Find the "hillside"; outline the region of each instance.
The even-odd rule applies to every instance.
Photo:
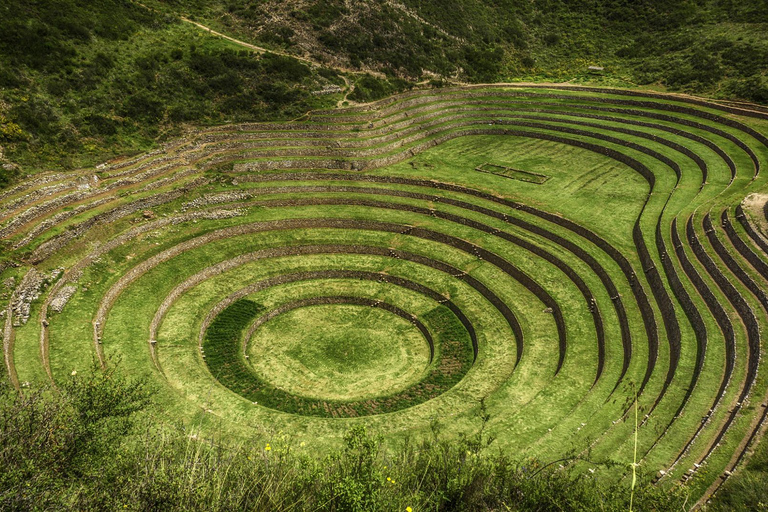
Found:
[[[310,109],[331,104],[329,100],[311,96],[310,92],[332,83],[344,83],[333,70],[313,69],[298,61],[275,55],[258,56],[241,47],[210,36],[175,17],[161,15],[139,5],[119,0],[83,4],[44,0],[33,2],[14,1],[4,7],[4,29],[0,34],[0,142],[5,148],[5,158],[31,172],[37,169],[66,169],[95,164],[115,154],[140,151],[152,146],[156,140],[180,135],[179,128],[187,123],[202,124],[295,117]],[[10,165],[0,173],[0,186],[15,176]]]
[[[657,84],[679,90],[766,102],[768,97],[763,75],[768,54],[761,34],[768,14],[765,2],[684,2],[657,0],[640,2],[521,0],[480,1],[388,0],[353,2],[318,0],[268,1],[247,5],[222,1],[156,0],[170,11],[184,11],[258,41],[338,65],[372,69],[415,80],[432,73],[472,82],[486,82],[523,79],[568,80],[582,76],[590,64],[609,67],[607,75],[621,82],[640,84]],[[750,79],[747,87],[740,82]]]
[[[677,2],[662,0],[629,3],[534,0],[464,1],[370,0],[349,3],[338,0],[269,0],[253,3],[216,0],[149,0],[146,5],[126,0],[106,0],[84,4],[72,1],[10,0],[2,9],[4,27],[0,41],[0,185],[40,169],[70,169],[98,163],[112,156],[140,151],[182,133],[184,125],[294,118],[313,108],[328,107],[342,100],[371,101],[426,80],[437,86],[445,81],[484,82],[525,81],[566,81],[623,86],[645,86],[736,100],[768,103],[768,43],[764,37],[768,8],[762,0]],[[214,37],[192,24],[181,21],[185,15],[213,29],[278,52],[299,55],[322,65],[313,66],[272,55],[256,56],[251,49]],[[348,97],[344,96],[345,80],[358,84]],[[598,75],[586,73],[590,64],[606,68]]]

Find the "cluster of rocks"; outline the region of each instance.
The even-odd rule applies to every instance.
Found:
[[[218,220],[232,218],[242,216],[248,213],[243,209],[217,209],[213,210],[196,212],[173,218],[171,223],[175,225],[192,220],[194,223],[198,220]]]
[[[76,286],[71,284],[67,284],[59,290],[54,299],[51,301],[50,306],[52,310],[58,313],[62,311],[64,307],[73,295],[77,290]]]
[[[15,292],[11,304],[11,309],[13,317],[13,325],[17,327],[27,323],[30,315],[31,303],[39,297],[45,281],[45,276],[32,267],[24,277]]]
[[[327,84],[322,89],[318,90],[312,92],[313,95],[324,95],[335,94],[343,92],[342,87],[334,84]]]
[[[207,194],[187,202],[182,205],[182,211],[186,211],[190,209],[196,209],[205,206],[224,203],[228,203],[250,199],[254,195],[250,192],[242,191],[232,191],[230,192],[215,193],[213,194]]]

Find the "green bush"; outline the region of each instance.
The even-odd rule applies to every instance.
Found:
[[[585,475],[536,460],[516,460],[495,447],[493,440],[483,436],[483,426],[488,420],[479,404],[480,433],[472,437],[444,438],[440,423],[435,421],[430,438],[406,440],[398,447],[384,447],[379,437],[371,435],[364,427],[354,427],[344,437],[340,448],[324,455],[283,435],[251,438],[248,443],[233,446],[216,439],[203,438],[196,429],[181,425],[172,427],[152,419],[147,408],[150,390],[138,382],[127,380],[113,369],[78,373],[61,386],[61,394],[48,389],[18,393],[5,385],[0,391],[0,510],[57,510],[280,511],[377,512],[411,510],[627,511],[629,494],[626,484],[607,484]],[[640,483],[634,495],[635,510],[676,511],[682,508],[686,498],[684,487],[658,488],[649,483]]]
[[[368,74],[364,74],[355,84],[355,90],[347,97],[353,101],[366,102],[375,101],[393,93],[395,89],[388,81],[380,79]]]
[[[113,365],[108,371],[94,369],[81,375],[73,373],[72,377],[60,387],[60,394],[49,388],[18,394],[4,383],[0,391],[0,472],[0,510],[39,510],[66,507],[81,486],[88,487],[90,481],[114,477],[115,463],[110,461],[123,445],[125,437],[133,431],[135,415],[149,404],[149,390],[142,382],[125,380]],[[100,498],[93,496],[85,499],[94,499],[97,503]]]
[[[8,170],[0,166],[0,187],[6,186],[14,181],[20,177],[20,173],[16,167],[10,167]]]

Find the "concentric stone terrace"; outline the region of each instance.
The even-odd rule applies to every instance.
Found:
[[[630,466],[633,457],[634,397],[642,407],[638,444],[641,468],[655,472],[658,486],[689,479],[697,497],[706,497],[736,468],[765,424],[768,384],[762,332],[768,321],[768,242],[765,216],[768,114],[672,96],[570,87],[484,87],[411,92],[365,107],[315,112],[298,122],[228,126],[196,132],[157,151],[74,173],[43,174],[0,193],[5,368],[9,380],[17,387],[60,382],[92,363],[115,364],[155,384],[160,417],[246,438],[263,431],[287,431],[320,447],[332,444],[351,424],[364,423],[393,442],[408,435],[426,435],[436,421],[452,436],[479,429],[481,402],[490,417],[485,428],[502,448],[552,461],[573,453]],[[613,468],[605,478],[627,478]]]

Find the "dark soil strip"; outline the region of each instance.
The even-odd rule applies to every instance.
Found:
[[[731,321],[727,313],[690,261],[684,249],[677,230],[677,219],[673,219],[672,228],[672,240],[678,258],[685,273],[702,298],[715,319],[724,337],[725,343],[725,368],[721,383],[708,414],[702,420],[695,433],[687,442],[670,467],[678,463],[686,453],[689,448],[706,425],[715,409],[720,403],[730,382],[735,364],[735,335]],[[702,359],[705,353],[701,353]],[[699,367],[697,357],[697,368]]]
[[[727,420],[711,446],[708,452],[701,460],[705,460],[714,450],[723,438],[738,414],[742,404],[748,396],[756,376],[759,359],[759,329],[753,313],[744,299],[728,280],[724,277],[698,239],[693,226],[693,217],[689,217],[686,228],[689,240],[696,256],[735,309],[742,320],[747,331],[748,349],[747,374],[739,396],[737,405],[730,412]]]
[[[657,342],[657,332],[653,313],[642,286],[635,279],[635,274],[626,258],[614,247],[594,233],[581,226],[561,217],[539,210],[524,204],[500,198],[491,194],[455,185],[425,180],[383,176],[326,173],[298,172],[263,175],[251,175],[239,177],[243,181],[255,182],[276,181],[303,181],[307,180],[326,181],[346,181],[397,184],[432,188],[474,196],[514,210],[519,210],[546,220],[571,231],[597,246],[612,258],[619,266],[632,286],[633,292],[639,306],[650,345]],[[579,245],[555,234],[538,225],[491,210],[482,209],[478,211],[498,218],[536,234],[564,247],[586,263],[598,275],[611,296],[617,298],[613,301],[621,326],[624,357],[621,375],[614,389],[617,389],[628,368],[632,352],[631,335],[623,302],[610,276],[594,258]],[[432,199],[458,206],[467,203],[457,202],[446,198],[436,197]]]
[[[527,241],[509,233],[491,227],[473,220],[436,210],[396,203],[350,198],[308,198],[304,199],[268,200],[254,202],[249,204],[268,207],[281,206],[339,205],[362,206],[372,208],[390,209],[409,212],[443,219],[473,228],[503,239],[524,248],[560,269],[574,284],[581,292],[592,316],[596,331],[598,344],[598,369],[593,385],[597,382],[603,371],[605,359],[605,336],[602,318],[589,288],[580,276],[572,268],[559,258],[539,247]],[[270,190],[263,190],[259,192],[270,193]],[[296,187],[294,192],[299,191],[301,187]],[[368,189],[372,191],[379,191],[382,189]],[[562,356],[558,368],[562,365]]]
[[[241,299],[222,311],[209,328],[203,345],[206,353],[206,363],[216,379],[235,393],[263,406],[286,412],[311,416],[332,417],[350,417],[391,412],[409,407],[436,397],[457,384],[471,367],[471,362],[462,356],[460,345],[455,339],[458,333],[450,324],[443,324],[438,334],[441,346],[441,354],[436,366],[429,371],[421,381],[406,389],[393,395],[357,401],[322,400],[296,395],[273,386],[256,375],[241,355],[240,338],[250,318],[254,317],[259,308],[252,302]],[[422,322],[409,313],[383,301],[353,296],[321,296],[299,300],[280,306],[253,322],[256,327],[281,314],[299,308],[317,305],[350,304],[380,308],[404,318],[418,328],[430,345],[434,346],[432,334]],[[253,304],[244,315],[240,314],[241,304]]]

